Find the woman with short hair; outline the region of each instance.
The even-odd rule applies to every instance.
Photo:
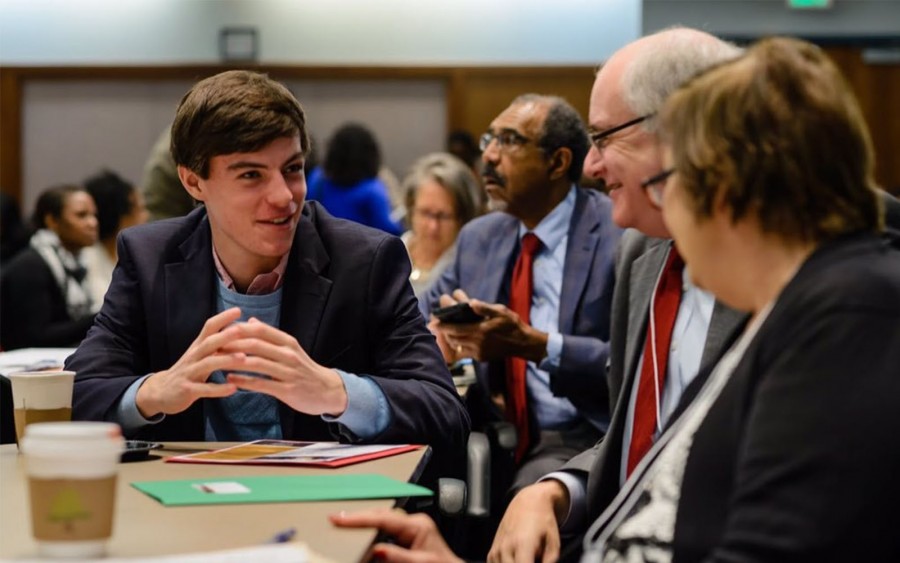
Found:
[[[448,153],[439,153],[425,155],[414,163],[403,182],[406,211],[411,228],[401,237],[409,252],[412,266],[410,281],[417,297],[424,294],[431,285],[454,260],[456,249],[456,238],[463,225],[481,213],[478,181],[471,170],[463,161]]]
[[[685,394],[687,407],[669,425],[587,537],[585,546],[597,561],[900,561],[900,516],[894,507],[900,496],[900,434],[896,416],[900,385],[900,253],[881,238],[883,216],[873,177],[874,163],[870,140],[859,106],[834,64],[818,47],[795,39],[767,39],[749,48],[744,55],[702,74],[673,94],[660,114],[665,169],[644,184],[651,199],[657,203],[694,282],[731,307],[751,313],[750,323],[711,373],[702,372]]]

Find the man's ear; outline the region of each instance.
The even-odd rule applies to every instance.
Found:
[[[570,149],[566,147],[562,147],[558,149],[550,156],[549,161],[550,166],[548,172],[549,176],[551,180],[557,180],[568,176],[568,171],[572,162],[572,153]]]
[[[198,174],[186,167],[178,164],[177,170],[180,181],[188,193],[196,200],[201,201],[205,201],[205,186],[201,185],[201,179]]]

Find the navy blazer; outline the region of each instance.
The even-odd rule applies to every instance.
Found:
[[[613,264],[615,251],[621,232],[611,219],[611,203],[608,197],[600,192],[578,188],[569,234],[560,299],[559,330],[563,337],[563,347],[559,369],[550,376],[550,387],[554,395],[569,399],[583,415],[590,415],[595,419],[609,419],[608,391],[604,375],[608,352],[611,301],[614,282]],[[431,288],[419,304],[426,319],[438,302],[440,295],[461,288],[471,297],[487,302],[507,302],[509,272],[518,252],[519,220],[507,213],[495,212],[478,218],[467,224],[459,233],[456,259]],[[482,389],[489,389],[488,364],[483,362],[476,366],[476,374]]]
[[[319,364],[370,377],[386,395],[393,422],[370,442],[431,444],[437,454],[461,455],[469,430],[469,419],[434,340],[418,312],[416,299],[408,282],[410,270],[408,256],[400,240],[379,231],[330,216],[318,203],[307,202],[297,229],[284,278],[280,329],[294,336],[306,352]],[[217,277],[212,256],[210,227],[205,208],[199,208],[183,218],[160,221],[124,231],[117,240],[119,261],[103,306],[83,343],[65,365],[77,373],[73,402],[74,420],[104,420],[110,417],[124,392],[139,376],[172,367],[198,335],[205,321],[216,313]],[[202,440],[204,436],[203,403],[209,399],[202,399],[180,414],[166,416],[162,422],[144,428],[130,438],[158,440]],[[285,439],[348,440],[337,424],[326,424],[320,417],[301,414],[280,403],[281,425]]]

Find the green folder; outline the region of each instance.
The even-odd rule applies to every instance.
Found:
[[[376,474],[348,474],[344,475],[273,476],[245,477],[133,482],[132,486],[167,506],[178,506],[216,504],[271,503],[288,502],[374,499],[428,496],[433,494],[429,489]]]

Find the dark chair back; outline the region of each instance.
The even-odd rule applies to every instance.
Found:
[[[15,424],[11,381],[6,377],[0,374],[0,444],[15,443],[16,439]]]

